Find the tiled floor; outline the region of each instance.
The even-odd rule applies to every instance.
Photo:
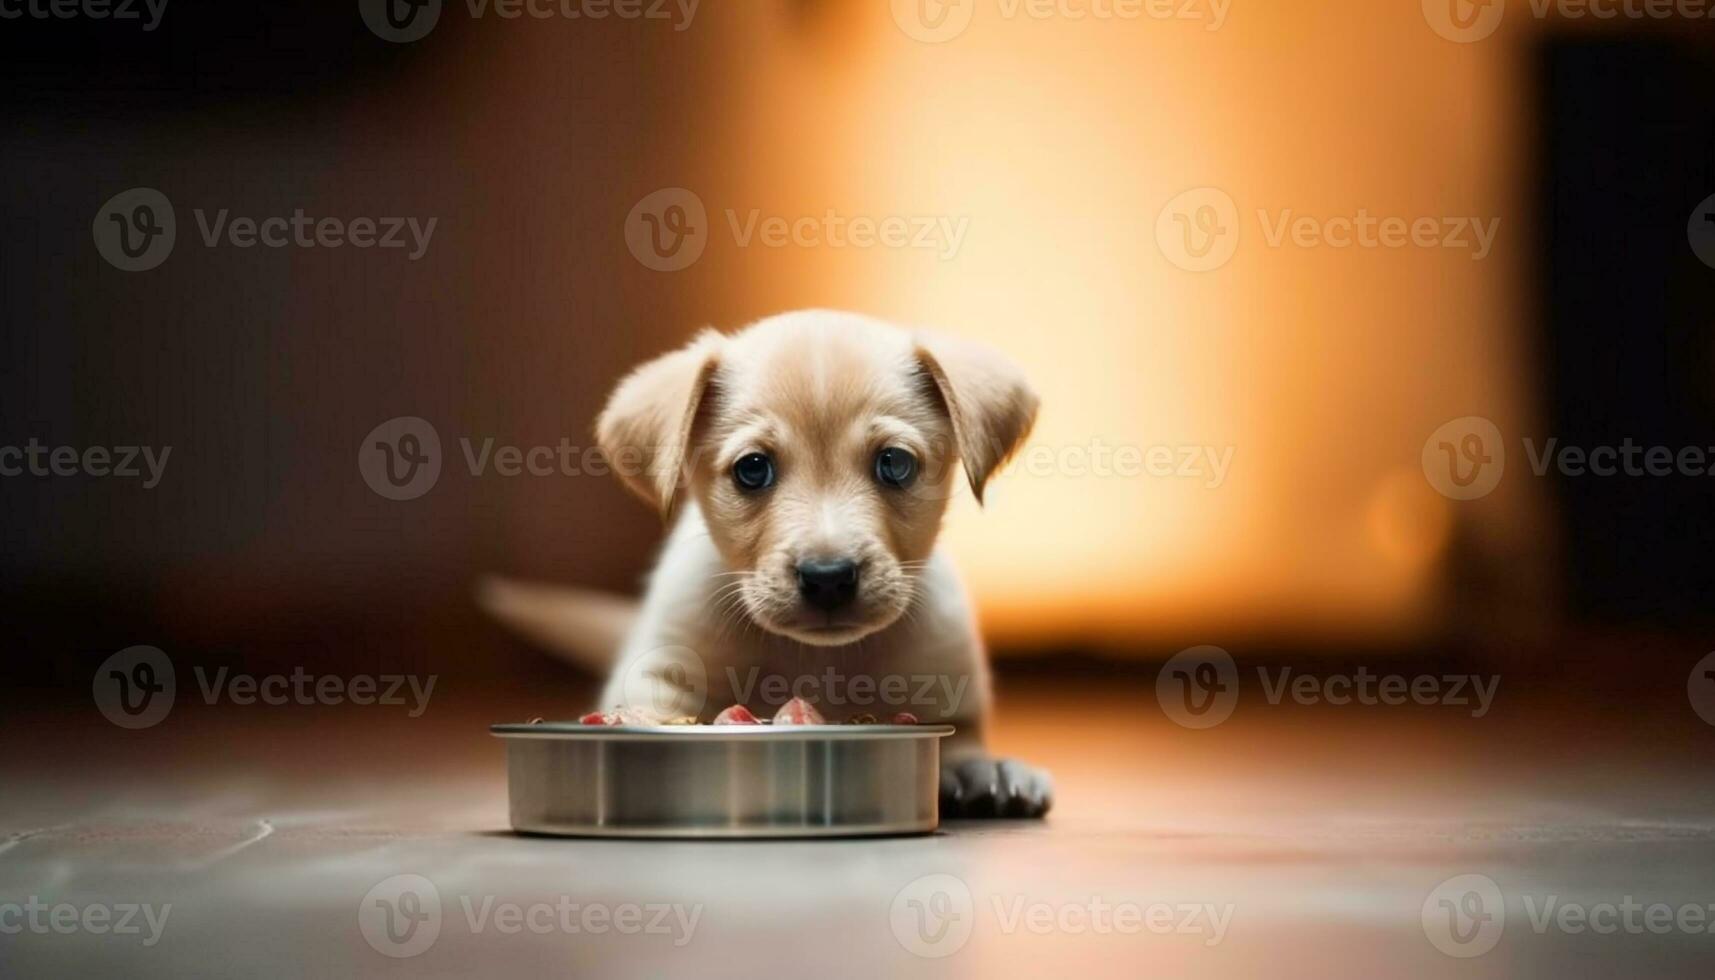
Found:
[[[501,749],[481,728],[500,709],[466,704],[430,728],[397,717],[329,709],[311,718],[254,710],[188,711],[147,732],[121,733],[80,712],[40,712],[11,733],[0,811],[0,901],[18,907],[1,915],[0,973],[6,976],[816,976],[911,976],[1708,977],[1715,962],[1715,937],[1691,924],[1691,908],[1715,922],[1715,787],[1695,759],[1715,744],[1715,728],[1674,728],[1673,753],[1643,727],[1593,728],[1558,710],[1458,722],[1435,709],[1275,709],[1238,715],[1221,729],[1191,733],[1110,695],[1061,691],[1007,699],[1000,745],[1055,769],[1059,805],[1046,823],[949,826],[930,838],[819,842],[648,843],[522,838],[507,833]],[[80,918],[95,905],[117,918],[135,904],[137,935],[116,935]]]

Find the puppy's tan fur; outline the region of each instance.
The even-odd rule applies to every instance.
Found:
[[[675,523],[603,700],[658,712],[708,717],[743,694],[741,677],[753,668],[789,676],[835,670],[845,675],[945,676],[970,681],[940,703],[907,705],[924,720],[959,721],[970,736],[980,733],[989,700],[983,654],[964,591],[935,542],[960,463],[979,501],[990,478],[1027,436],[1038,406],[1019,369],[981,345],[904,330],[853,314],[811,311],[768,318],[730,337],[711,331],[638,369],[618,386],[596,427],[601,447],[629,487]],[[794,570],[802,560],[850,556],[862,567],[856,602],[836,618],[803,608]],[[874,476],[875,453],[888,446],[905,448],[919,460],[920,475],[908,489],[883,486]],[[755,451],[775,460],[776,484],[764,492],[746,492],[731,479],[734,462]]]

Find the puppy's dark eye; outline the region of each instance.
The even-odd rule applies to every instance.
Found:
[[[772,485],[775,479],[775,471],[773,461],[768,455],[761,453],[750,453],[737,460],[732,470],[735,483],[742,489],[752,491],[764,489]]]
[[[894,447],[881,449],[875,460],[875,476],[882,484],[897,488],[908,487],[915,479],[918,471],[918,460],[906,450]]]

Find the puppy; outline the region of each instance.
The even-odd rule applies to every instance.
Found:
[[[944,746],[942,805],[946,816],[1041,816],[1052,802],[1048,776],[1023,763],[990,758],[982,743],[991,701],[985,653],[963,585],[936,540],[960,467],[979,503],[988,480],[1027,437],[1039,403],[1017,368],[997,353],[974,344],[910,332],[855,314],[808,310],[764,319],[729,337],[709,330],[684,347],[643,365],[618,385],[597,424],[597,441],[614,470],[630,489],[660,511],[673,527],[604,691],[602,707],[623,706],[656,718],[691,716],[705,722],[732,703],[767,718],[791,696],[805,696],[831,721],[908,711],[924,722],[951,722],[958,731]],[[552,643],[572,631],[532,612],[541,597],[496,585],[487,594],[490,609]]]

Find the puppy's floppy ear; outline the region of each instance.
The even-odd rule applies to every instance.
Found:
[[[716,367],[724,337],[714,330],[706,330],[685,347],[642,365],[619,383],[596,423],[597,440],[611,467],[630,490],[657,507],[664,519],[672,514],[677,491],[685,475],[687,450],[695,422]]]
[[[986,346],[949,337],[918,334],[916,356],[949,410],[961,460],[976,499],[981,503],[986,482],[1022,444],[1033,426],[1040,402],[1015,363]]]

